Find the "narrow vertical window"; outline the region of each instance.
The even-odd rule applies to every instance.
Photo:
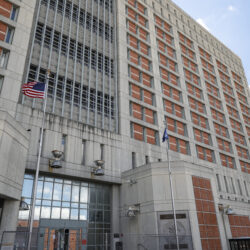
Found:
[[[229,193],[228,183],[226,177],[227,176],[224,176],[224,180],[226,189],[226,192]]]
[[[246,189],[246,195],[249,196],[249,194],[246,181],[244,181],[245,191]]]
[[[4,77],[0,75],[0,94],[1,94],[3,83]]]
[[[134,152],[132,152],[132,169],[135,169],[136,167],[136,153]]]
[[[236,192],[233,179],[231,176],[230,180],[231,178],[231,183],[233,194],[236,194]]]
[[[42,142],[41,155],[43,155],[45,142],[45,134],[46,130],[44,128],[43,131],[43,135]],[[41,137],[42,129],[41,127],[39,131],[39,136],[38,140],[39,144],[38,148],[37,155],[39,154],[40,141]]]
[[[12,9],[10,19],[14,21],[18,20],[17,19],[18,9],[16,6],[12,5]]]
[[[82,140],[82,165],[85,165],[86,163],[86,140]]]
[[[145,157],[145,163],[148,164],[149,162],[149,156],[147,154]]]
[[[105,160],[104,157],[105,159],[104,155],[105,156],[104,148],[104,144],[100,144],[101,156],[100,155],[101,159],[101,160]]]
[[[62,149],[63,155],[62,159],[65,160],[66,158],[66,149],[67,135],[63,134],[62,137],[61,145]]]
[[[221,187],[220,178],[218,174],[216,174],[217,183],[218,189],[218,191],[221,191]]]
[[[239,190],[239,194],[242,195],[242,190],[239,178],[237,181]]]

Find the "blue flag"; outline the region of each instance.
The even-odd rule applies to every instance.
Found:
[[[164,142],[169,139],[168,138],[167,130],[165,127],[164,133],[162,138],[162,142]]]

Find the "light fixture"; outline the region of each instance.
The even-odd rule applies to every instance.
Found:
[[[129,217],[135,217],[140,211],[139,205],[132,205],[134,206],[129,206],[127,211],[126,212],[126,216]]]
[[[49,160],[49,166],[53,168],[62,168],[62,163],[61,159],[63,155],[63,152],[58,150],[53,150],[52,153],[54,157],[54,158]]]
[[[103,166],[105,162],[104,160],[95,160],[96,168],[95,166],[92,170],[92,173],[96,176],[102,176],[104,175],[104,171]]]
[[[218,206],[219,210],[220,211],[227,215],[234,215],[235,213],[233,209],[232,209],[230,205],[228,205],[224,206],[223,204],[219,204]]]
[[[130,180],[126,180],[126,184],[127,183],[131,185],[138,183],[137,182],[137,180],[133,179],[128,179]]]
[[[225,211],[225,214],[230,215],[234,215],[235,213],[233,209],[229,206]]]
[[[24,201],[24,197],[21,197],[19,208],[20,211],[25,211],[29,210],[29,205]]]

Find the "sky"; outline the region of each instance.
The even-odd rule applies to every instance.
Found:
[[[187,13],[205,28],[213,35],[236,54],[241,58],[249,86],[250,88],[250,0],[180,0],[171,0]]]

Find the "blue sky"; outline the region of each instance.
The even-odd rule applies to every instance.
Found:
[[[250,86],[250,0],[210,0],[206,1],[202,0],[171,0],[175,3],[203,26],[218,39],[241,58],[244,68],[248,83]]]

